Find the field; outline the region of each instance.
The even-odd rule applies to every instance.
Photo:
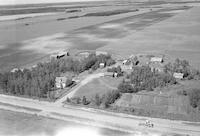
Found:
[[[155,91],[150,92],[144,91],[140,92],[136,94],[123,94],[121,98],[120,99],[116,101],[115,106],[126,107],[130,108],[130,107],[138,109],[142,109],[150,113],[149,116],[156,117],[160,118],[160,117],[164,118],[175,119],[187,120],[192,121],[199,121],[200,119],[199,113],[194,109],[190,106],[189,97],[185,96],[180,93],[184,90],[188,92],[192,89],[196,88],[200,88],[199,81],[195,81],[195,80],[190,81],[186,80],[187,81],[179,81],[178,85],[169,86],[159,89],[161,88],[156,88]]]
[[[0,135],[7,136],[15,135],[26,136],[36,135],[39,136],[55,136],[59,134],[62,135],[61,131],[65,130],[65,133],[70,135],[70,133],[75,134],[68,130],[71,129],[76,129],[80,131],[82,130],[84,133],[85,129],[89,131],[90,130],[92,134],[96,135],[107,136],[124,136],[128,134],[117,131],[114,131],[106,129],[102,129],[91,127],[86,127],[82,125],[70,122],[47,118],[39,116],[32,115],[15,112],[0,110],[0,123],[1,121],[0,128]]]
[[[127,50],[125,51],[120,49],[121,47],[120,43],[132,35],[135,35],[135,32],[148,28],[148,27],[173,16],[190,8],[187,4],[179,6],[171,4],[175,8],[169,8],[166,3],[162,3],[159,7],[157,3],[136,3],[116,2],[101,3],[90,3],[89,6],[83,8],[84,5],[63,5],[59,5],[62,10],[58,12],[50,12],[57,14],[32,17],[21,17],[16,20],[9,20],[0,22],[0,70],[8,70],[17,67],[24,67],[33,65],[39,61],[48,59],[50,54],[59,50],[67,49],[71,50],[75,49],[80,50],[107,50],[113,53],[119,53],[119,55],[134,53],[135,48],[131,47],[134,50]],[[92,13],[94,15],[99,13],[104,14],[110,13],[110,16],[84,16]],[[63,8],[69,10],[82,10],[79,12],[70,12],[72,13],[63,12]],[[130,43],[123,42],[124,46],[130,46]],[[19,16],[28,16],[24,13]],[[117,46],[114,50],[113,46]],[[20,9],[20,6],[15,8]],[[133,12],[127,12],[128,11],[135,11]],[[33,8],[38,8],[37,6]]]
[[[100,48],[100,50],[106,50],[111,51],[115,53],[119,53],[121,56],[125,56],[130,55],[136,53],[142,53],[161,54],[165,54],[166,57],[173,59],[177,58],[186,59],[190,61],[193,66],[200,68],[199,58],[200,50],[200,45],[199,47],[200,42],[199,38],[200,32],[200,17],[199,19],[200,7],[195,7],[187,11],[180,13],[177,15],[166,20],[150,26],[138,32],[134,32],[123,38],[104,47]],[[152,19],[153,15],[151,16],[147,16],[146,19]]]
[[[101,96],[102,95],[108,92],[109,91],[116,90],[118,85],[121,81],[122,79],[120,78],[116,79],[118,78],[107,77],[103,77],[101,78],[95,79],[92,81],[88,83],[77,91],[74,95],[73,97],[78,97],[82,98],[84,96],[89,99],[94,98],[95,95],[98,94]]]

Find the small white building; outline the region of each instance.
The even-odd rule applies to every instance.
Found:
[[[105,63],[100,63],[99,66],[100,68],[104,68],[105,67]]]
[[[21,70],[18,68],[13,68],[11,71],[11,73],[16,73],[14,72]]]
[[[108,52],[102,51],[97,51],[95,52],[96,56],[101,55],[108,55]]]
[[[150,60],[150,62],[157,63],[163,63],[163,58],[161,57],[152,57]]]
[[[78,56],[82,58],[86,58],[90,56],[89,55],[92,53],[88,52],[82,52],[77,55]]]
[[[67,79],[66,77],[56,77],[55,81],[56,81],[55,85],[57,86],[55,87],[61,89],[66,87],[66,83]]]
[[[174,73],[173,76],[174,78],[179,79],[183,79],[184,75],[183,73]]]
[[[114,77],[117,78],[118,77],[118,73],[116,72],[114,72]]]

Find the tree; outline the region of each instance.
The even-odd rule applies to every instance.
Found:
[[[194,108],[199,107],[200,109],[200,104],[199,106],[200,102],[200,89],[193,89],[190,93],[189,91],[189,95],[190,105]]]
[[[101,104],[101,100],[99,95],[97,94],[96,93],[95,98],[94,102],[95,100],[95,105],[100,106]]]
[[[88,105],[90,103],[86,98],[84,95],[82,99],[82,104],[84,105]]]
[[[131,84],[124,82],[123,82],[119,84],[118,89],[121,93],[134,93],[132,92],[136,93],[134,88],[133,88]]]

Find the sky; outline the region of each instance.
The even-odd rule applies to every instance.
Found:
[[[101,1],[99,0],[0,0],[0,5],[8,5],[23,4],[28,4],[43,3],[48,3],[63,2],[77,2],[92,1]]]

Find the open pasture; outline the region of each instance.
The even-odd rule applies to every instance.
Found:
[[[96,94],[100,95],[100,96],[108,92],[109,91],[116,90],[118,85],[121,81],[122,79],[120,78],[116,79],[118,78],[107,77],[103,77],[101,78],[95,79],[84,86],[77,91],[74,95],[74,97],[78,97],[82,98],[84,96],[89,99],[92,98],[94,98]]]
[[[199,58],[200,50],[200,16],[199,18],[200,11],[200,7],[195,7],[191,9],[181,13],[175,16],[147,27],[141,31],[129,33],[129,35],[121,39],[111,43],[99,49],[100,50],[104,50],[111,51],[122,56],[128,56],[135,53],[143,53],[160,54],[164,54],[171,57],[173,59],[179,58],[188,60],[194,67],[200,68]],[[151,16],[146,16],[149,17]]]
[[[148,45],[149,43],[142,45],[142,43],[150,39],[142,40],[145,38],[139,38],[138,35],[134,41],[132,36],[135,36],[144,31],[153,25],[156,26],[161,22],[179,13],[164,13],[167,12],[179,10],[186,10],[190,7],[178,6],[171,8],[165,7],[156,8],[157,5],[151,5],[151,7],[146,7],[141,4],[144,7],[140,8],[140,4],[135,4],[131,3],[130,5],[122,3],[124,6],[119,6],[120,3],[104,6],[100,5],[95,7],[79,8],[82,12],[64,13],[58,13],[55,15],[51,15],[24,19],[15,21],[13,20],[0,22],[0,67],[0,71],[11,69],[17,67],[30,66],[35,64],[40,60],[48,60],[50,54],[59,50],[73,49],[80,50],[104,50],[124,57],[126,55],[142,52],[153,52],[159,50],[159,53],[165,51],[163,47],[155,43],[154,39],[150,37],[152,47]],[[108,16],[80,17],[69,19],[64,19],[66,18],[76,16],[82,16],[88,13],[95,13],[103,11],[109,11],[124,10],[127,9],[140,9],[138,11]],[[154,34],[149,35],[155,37],[155,31],[150,31]],[[171,51],[172,57],[174,52]],[[61,18],[65,18],[58,21]],[[160,34],[158,36],[159,39]]]

